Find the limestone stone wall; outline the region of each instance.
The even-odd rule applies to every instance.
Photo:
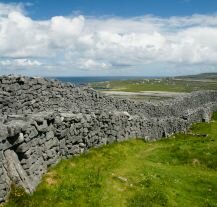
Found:
[[[12,182],[21,186],[29,193],[33,192],[40,181],[41,177],[46,171],[48,167],[56,163],[61,159],[85,152],[90,148],[99,146],[132,138],[142,138],[146,140],[153,140],[166,137],[177,132],[185,132],[193,122],[209,121],[211,117],[212,112],[217,110],[217,91],[212,91],[196,92],[176,99],[171,102],[167,101],[158,104],[148,103],[137,103],[133,101],[115,99],[101,94],[90,88],[85,87],[77,87],[71,84],[66,84],[56,81],[52,81],[41,78],[36,78],[8,76],[2,76],[0,79],[0,201],[4,201],[9,193]]]

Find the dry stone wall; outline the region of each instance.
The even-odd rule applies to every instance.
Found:
[[[43,78],[36,78],[8,76],[2,76],[0,79],[0,201],[4,201],[9,194],[12,183],[22,186],[29,193],[33,192],[40,181],[42,175],[46,172],[48,167],[56,163],[61,159],[85,152],[90,148],[137,137],[147,140],[152,140],[166,137],[177,132],[185,132],[193,122],[209,121],[211,116],[212,112],[217,110],[217,91],[212,91],[196,92],[176,99],[171,102],[167,101],[156,104],[150,103],[137,103],[133,101],[116,99],[101,94],[88,87],[77,87],[71,84],[66,84],[56,81],[47,80]]]

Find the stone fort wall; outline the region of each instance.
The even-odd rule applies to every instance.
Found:
[[[128,100],[121,100],[106,96],[88,87],[77,87],[71,84],[62,83],[58,81],[43,79],[45,78],[33,78],[18,76],[2,76],[0,79],[0,201],[4,201],[9,194],[12,183],[22,186],[29,193],[33,192],[39,183],[42,176],[47,170],[49,166],[53,165],[63,158],[67,158],[85,152],[90,148],[99,146],[132,138],[142,138],[146,140],[153,140],[167,137],[177,132],[185,132],[194,122],[209,121],[213,111],[217,111],[217,91],[212,91],[196,92],[180,97],[171,101],[165,101],[158,103],[150,103],[146,102],[142,103]]]

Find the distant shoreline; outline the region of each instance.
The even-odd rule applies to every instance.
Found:
[[[135,80],[150,79],[163,78],[165,77],[149,76],[85,76],[79,76],[77,77],[46,77],[49,79],[55,79],[64,82],[68,82],[76,84],[85,84],[85,85],[89,83],[98,82],[114,81],[129,80]]]

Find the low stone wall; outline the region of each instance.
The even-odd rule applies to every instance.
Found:
[[[56,163],[61,159],[85,152],[90,148],[99,146],[132,138],[143,138],[146,140],[153,140],[166,137],[177,132],[185,132],[194,122],[209,121],[213,111],[217,111],[217,91],[198,92],[193,93],[170,102],[161,102],[160,104],[144,103],[137,103],[132,101],[115,99],[103,95],[89,88],[80,88],[70,84],[66,84],[39,78],[13,77],[0,77],[0,143],[0,201],[4,201],[9,193],[12,182],[21,186],[29,193],[33,192],[40,181],[42,175],[46,172],[48,167]]]

